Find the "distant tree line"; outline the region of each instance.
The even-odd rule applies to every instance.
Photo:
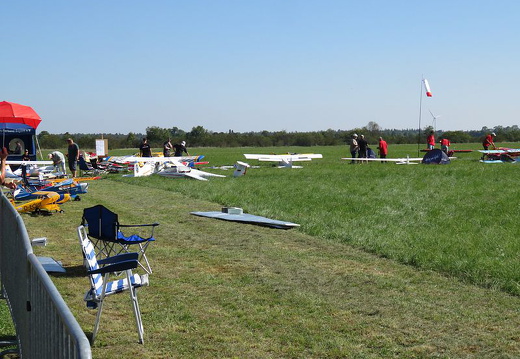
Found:
[[[193,127],[191,131],[187,132],[175,127],[168,129],[155,126],[147,127],[145,134],[134,133],[122,134],[113,134],[99,133],[89,134],[71,133],[54,134],[44,131],[38,134],[38,140],[42,148],[62,148],[66,146],[66,139],[70,137],[82,148],[94,148],[95,139],[104,138],[108,140],[110,148],[138,148],[143,137],[147,137],[152,147],[160,147],[169,137],[173,143],[179,143],[184,139],[190,147],[247,147],[296,146],[330,146],[346,144],[353,134],[363,134],[369,143],[376,144],[379,137],[383,137],[390,144],[405,144],[424,143],[427,135],[434,128],[428,127],[422,130],[420,136],[417,129],[381,129],[376,122],[369,122],[365,127],[348,130],[330,130],[307,132],[268,131],[239,133],[231,130],[227,132],[216,132],[210,131],[201,126]],[[506,127],[498,126],[491,128],[484,127],[480,130],[462,131],[436,131],[436,138],[447,137],[453,143],[460,143],[481,142],[486,135],[492,132],[497,133],[496,142],[520,142],[520,128],[515,125]]]

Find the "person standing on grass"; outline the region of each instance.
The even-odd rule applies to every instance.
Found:
[[[163,156],[166,157],[170,157],[171,155],[171,151],[173,147],[171,143],[171,139],[169,137],[168,140],[164,142],[163,147]]]
[[[55,172],[60,172],[64,174],[62,175],[66,175],[65,158],[65,156],[59,151],[52,151],[48,156],[48,158],[52,160]]]
[[[381,137],[379,137],[379,141],[378,145],[379,155],[381,159],[387,158],[386,157],[388,153],[388,146],[386,141]],[[383,161],[382,163],[384,163]]]
[[[441,150],[448,155],[450,144],[451,146],[450,140],[445,137],[443,137],[440,142],[441,146]]]
[[[360,135],[360,137],[357,142],[359,147],[358,156],[360,158],[367,158],[367,154],[368,142],[365,140],[364,135]],[[366,161],[361,161],[364,162]]]
[[[174,151],[175,149],[174,157],[181,157],[184,151],[185,154],[186,153],[187,156],[189,156],[189,154],[186,147],[186,143],[187,142],[183,141],[179,144],[177,144],[173,145]]]
[[[139,148],[141,158],[142,157],[152,157],[151,148],[146,137],[142,139],[142,142]]]
[[[357,161],[354,160],[355,157],[356,159],[356,154],[357,154],[359,149],[358,140],[357,142],[358,135],[354,133],[352,136],[352,138],[349,143],[351,156],[353,159],[351,162],[351,164],[353,164]]]
[[[79,153],[80,155],[79,146],[73,141],[72,137],[67,139],[68,147],[68,154],[67,152],[68,162],[69,168],[72,174],[72,177],[76,177],[76,171],[77,163],[79,160]]]
[[[433,150],[435,147],[435,140],[434,131],[430,131],[430,133],[427,138],[427,149],[429,150]]]
[[[493,131],[493,133],[487,135],[484,140],[483,142],[483,146],[484,150],[488,150],[491,145],[495,150],[496,148],[496,147],[494,143],[494,139],[496,136],[496,135]]]

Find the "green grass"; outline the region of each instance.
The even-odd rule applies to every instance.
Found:
[[[520,169],[517,165],[490,165],[477,162],[479,153],[463,154],[449,166],[405,166],[375,163],[360,165],[350,165],[340,160],[346,147],[318,147],[311,150],[324,154],[324,159],[304,164],[304,169],[274,169],[265,164],[259,169],[250,169],[248,175],[240,179],[216,180],[205,183],[189,181],[165,181],[161,178],[131,179],[119,178],[115,180],[178,192],[194,198],[206,199],[224,205],[241,207],[248,212],[287,220],[302,224],[302,231],[310,235],[349,244],[403,263],[452,275],[482,286],[499,288],[514,294],[520,294],[517,254],[520,246],[516,239],[520,234],[520,229],[515,223],[520,216],[520,210],[516,199],[518,191],[517,176]],[[251,149],[210,149],[208,159],[217,165],[229,163]],[[398,146],[399,155],[417,156],[417,146]],[[284,151],[299,152],[309,151],[309,148],[269,148],[262,151],[280,153]],[[218,171],[223,174],[232,172]]]
[[[478,154],[460,154],[461,158],[446,166],[401,166],[390,164],[349,165],[339,159],[347,155],[347,147],[318,147],[314,148],[226,149],[190,149],[190,153],[203,152],[212,165],[230,164],[243,159],[242,153],[320,152],[325,158],[303,164],[303,169],[275,169],[264,163],[240,178],[214,178],[207,182],[157,177],[123,178],[117,174],[93,183],[82,201],[64,204],[65,213],[46,217],[24,216],[30,237],[48,236],[50,245],[34,251],[61,260],[69,273],[52,278],[85,331],[90,334],[95,313],[86,309],[82,299],[88,283],[81,268],[81,254],[75,232],[84,207],[102,203],[117,211],[123,223],[161,222],[156,241],[148,252],[154,269],[150,287],[139,291],[145,327],[145,346],[138,345],[127,295],[108,298],[101,325],[101,331],[93,348],[94,357],[117,358],[124,352],[128,357],[253,358],[341,358],[519,357],[520,353],[517,240],[518,234],[517,165],[485,165],[477,162]],[[301,228],[285,231],[191,216],[190,211],[218,210],[223,205],[243,207],[246,212],[301,223]],[[392,146],[390,156],[417,155],[417,146]],[[231,176],[232,171],[208,170]]]

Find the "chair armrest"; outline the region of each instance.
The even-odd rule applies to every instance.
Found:
[[[135,252],[132,252],[128,253],[124,253],[110,257],[105,258],[97,261],[100,265],[112,264],[128,260],[137,260],[139,255],[139,253]]]
[[[99,268],[95,270],[91,270],[87,271],[88,276],[89,275],[96,274],[103,274],[113,272],[119,272],[124,271],[129,269],[133,269],[137,268],[138,264],[138,260],[126,260],[128,261],[123,261],[118,263],[112,264]]]
[[[147,224],[143,224],[127,225],[119,224],[118,227],[137,227],[152,226],[154,227],[159,225],[159,223],[155,222],[157,223]]]

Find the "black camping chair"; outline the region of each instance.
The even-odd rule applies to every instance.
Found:
[[[95,175],[99,174],[96,172],[98,172],[91,164],[87,162],[83,156],[81,155],[80,157],[79,155],[78,166],[80,170],[81,171],[87,174]]]
[[[96,205],[83,210],[82,225],[86,227],[89,239],[91,240],[98,253],[106,257],[110,257],[118,254],[131,252],[130,246],[137,246],[139,249],[139,265],[149,274],[153,273],[146,255],[146,251],[149,244],[155,240],[154,233],[155,228],[160,223],[129,225],[119,224],[118,215],[102,205]],[[124,228],[132,228],[141,232],[148,232],[149,234],[145,236],[138,234],[125,235],[122,230]]]

